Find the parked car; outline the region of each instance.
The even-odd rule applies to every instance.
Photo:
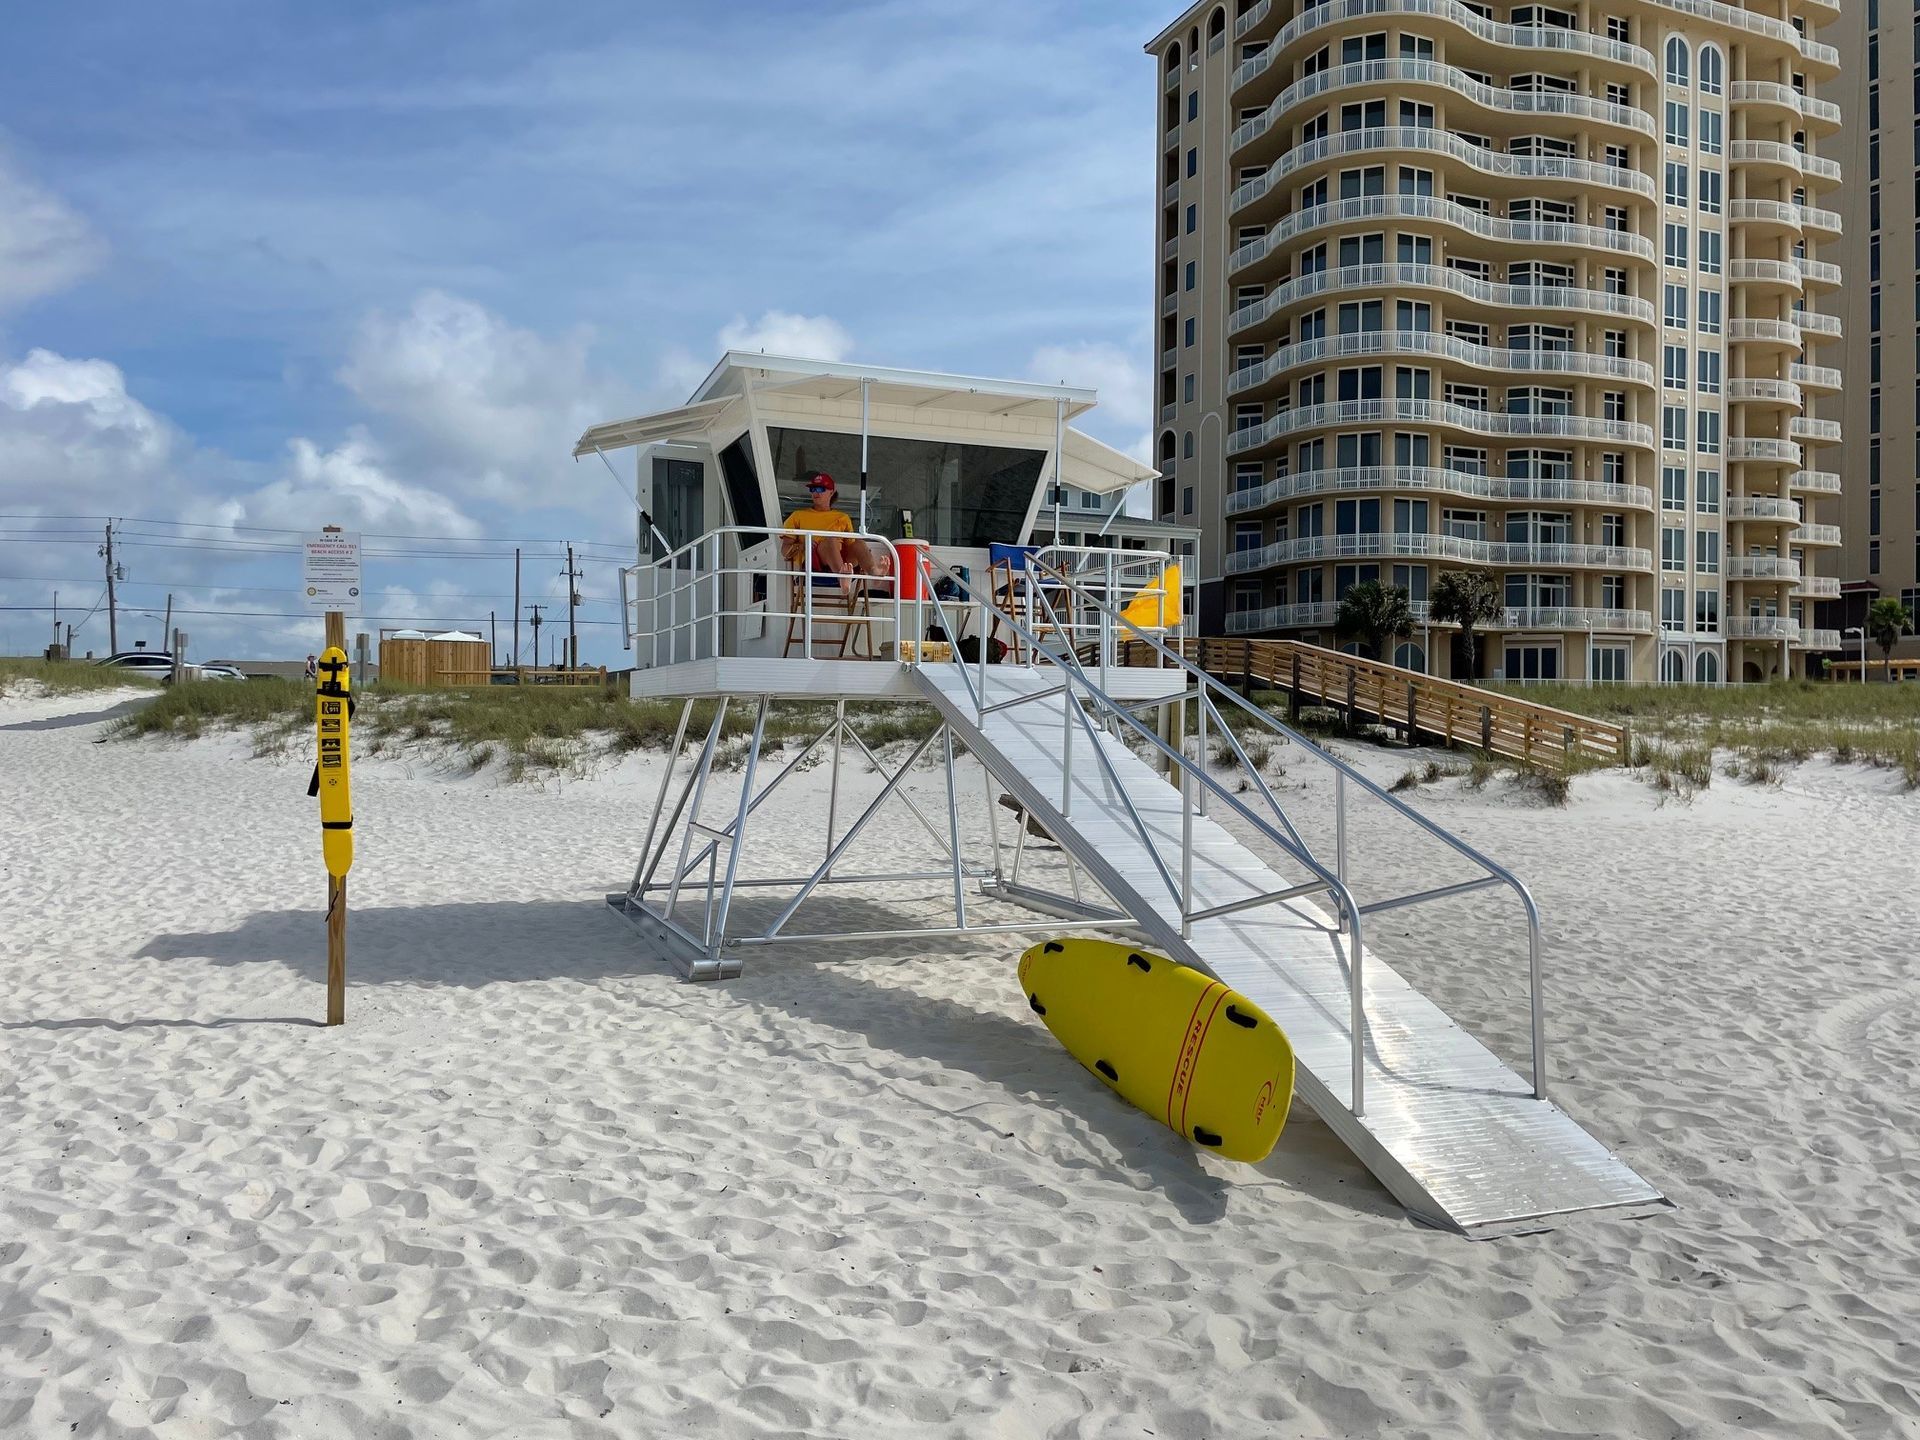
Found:
[[[143,651],[132,651],[119,653],[96,663],[101,667],[121,670],[131,675],[158,680],[170,678],[173,666],[172,656],[165,652]]]
[[[197,665],[198,678],[207,679],[245,681],[248,677],[237,666],[217,662]]]

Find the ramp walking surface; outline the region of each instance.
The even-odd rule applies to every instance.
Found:
[[[1194,923],[1183,939],[1179,905],[1154,861],[1156,851],[1178,880],[1184,839],[1180,792],[1119,740],[1093,727],[1106,766],[1089,753],[1087,732],[1068,711],[1059,670],[991,667],[988,706],[1029,695],[1035,698],[979,717],[958,665],[929,665],[915,670],[917,684],[996,779],[1018,798],[1167,954],[1214,975],[1264,1008],[1286,1032],[1296,1051],[1298,1092],[1417,1219],[1483,1237],[1574,1212],[1663,1205],[1663,1197],[1552,1103],[1534,1098],[1532,1087],[1370,950],[1363,950],[1364,1116],[1352,1115],[1349,975],[1331,916],[1302,901],[1280,902]],[[1299,884],[1306,872],[1283,877],[1216,821],[1195,815],[1191,835],[1192,903],[1195,912]],[[1065,725],[1072,724],[1069,814],[1061,812]],[[1152,840],[1143,840],[1128,811],[1128,801]]]

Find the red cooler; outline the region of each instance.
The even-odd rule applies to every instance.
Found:
[[[927,542],[911,539],[902,539],[893,541],[898,554],[901,571],[897,578],[897,597],[903,600],[918,600],[924,596],[922,563],[927,553]]]

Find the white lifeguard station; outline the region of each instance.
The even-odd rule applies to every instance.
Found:
[[[1088,390],[730,352],[684,407],[589,429],[575,456],[635,448],[640,561],[622,577],[634,696],[682,699],[679,727],[628,889],[609,898],[688,979],[727,979],[757,946],[1108,929],[1216,976],[1266,1008],[1295,1044],[1299,1092],[1417,1218],[1474,1235],[1494,1234],[1572,1212],[1652,1208],[1666,1202],[1549,1100],[1539,914],[1517,877],[1186,661],[1188,530],[1091,545],[1060,545],[1062,492],[1115,493],[1156,473],[1071,428],[1097,398]],[[1525,1081],[1361,942],[1372,916],[1504,889],[1512,898],[1508,936],[1523,955],[1532,1074]],[[792,774],[831,759],[820,860],[803,875],[768,875],[754,861],[755,812]],[[825,887],[852,887],[874,901],[897,885],[936,886],[951,898],[951,923],[856,929],[795,923]],[[1330,783],[1335,833],[1310,841],[1247,750],[1279,743]],[[1371,846],[1419,840],[1449,854],[1461,878],[1407,892],[1394,864],[1369,865],[1364,887],[1349,867],[1349,809],[1363,807]],[[853,528],[841,547],[859,562],[845,574],[782,526],[814,472],[831,473]],[[898,764],[885,765],[846,721],[847,704],[881,699],[930,706],[932,729]],[[925,831],[927,863],[853,874],[848,850],[887,805],[907,805]],[[788,701],[833,708],[812,739],[771,765],[762,747],[770,708]],[[984,853],[963,844],[956,741],[986,772]],[[717,780],[715,759],[731,705],[755,708],[738,784]],[[931,755],[944,770],[946,815],[926,814],[901,791],[909,771]],[[883,781],[856,814],[843,813],[842,753],[853,748]],[[1056,841],[1066,869],[1037,879],[1026,859],[1030,827]],[[746,889],[775,899],[746,924],[735,898]],[[997,789],[1020,811],[1003,842]],[[704,702],[704,735],[689,737]]]

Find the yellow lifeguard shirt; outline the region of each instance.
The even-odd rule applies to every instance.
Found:
[[[786,529],[833,533],[854,533],[854,526],[851,517],[836,510],[818,511],[809,507],[790,514],[785,523]]]

